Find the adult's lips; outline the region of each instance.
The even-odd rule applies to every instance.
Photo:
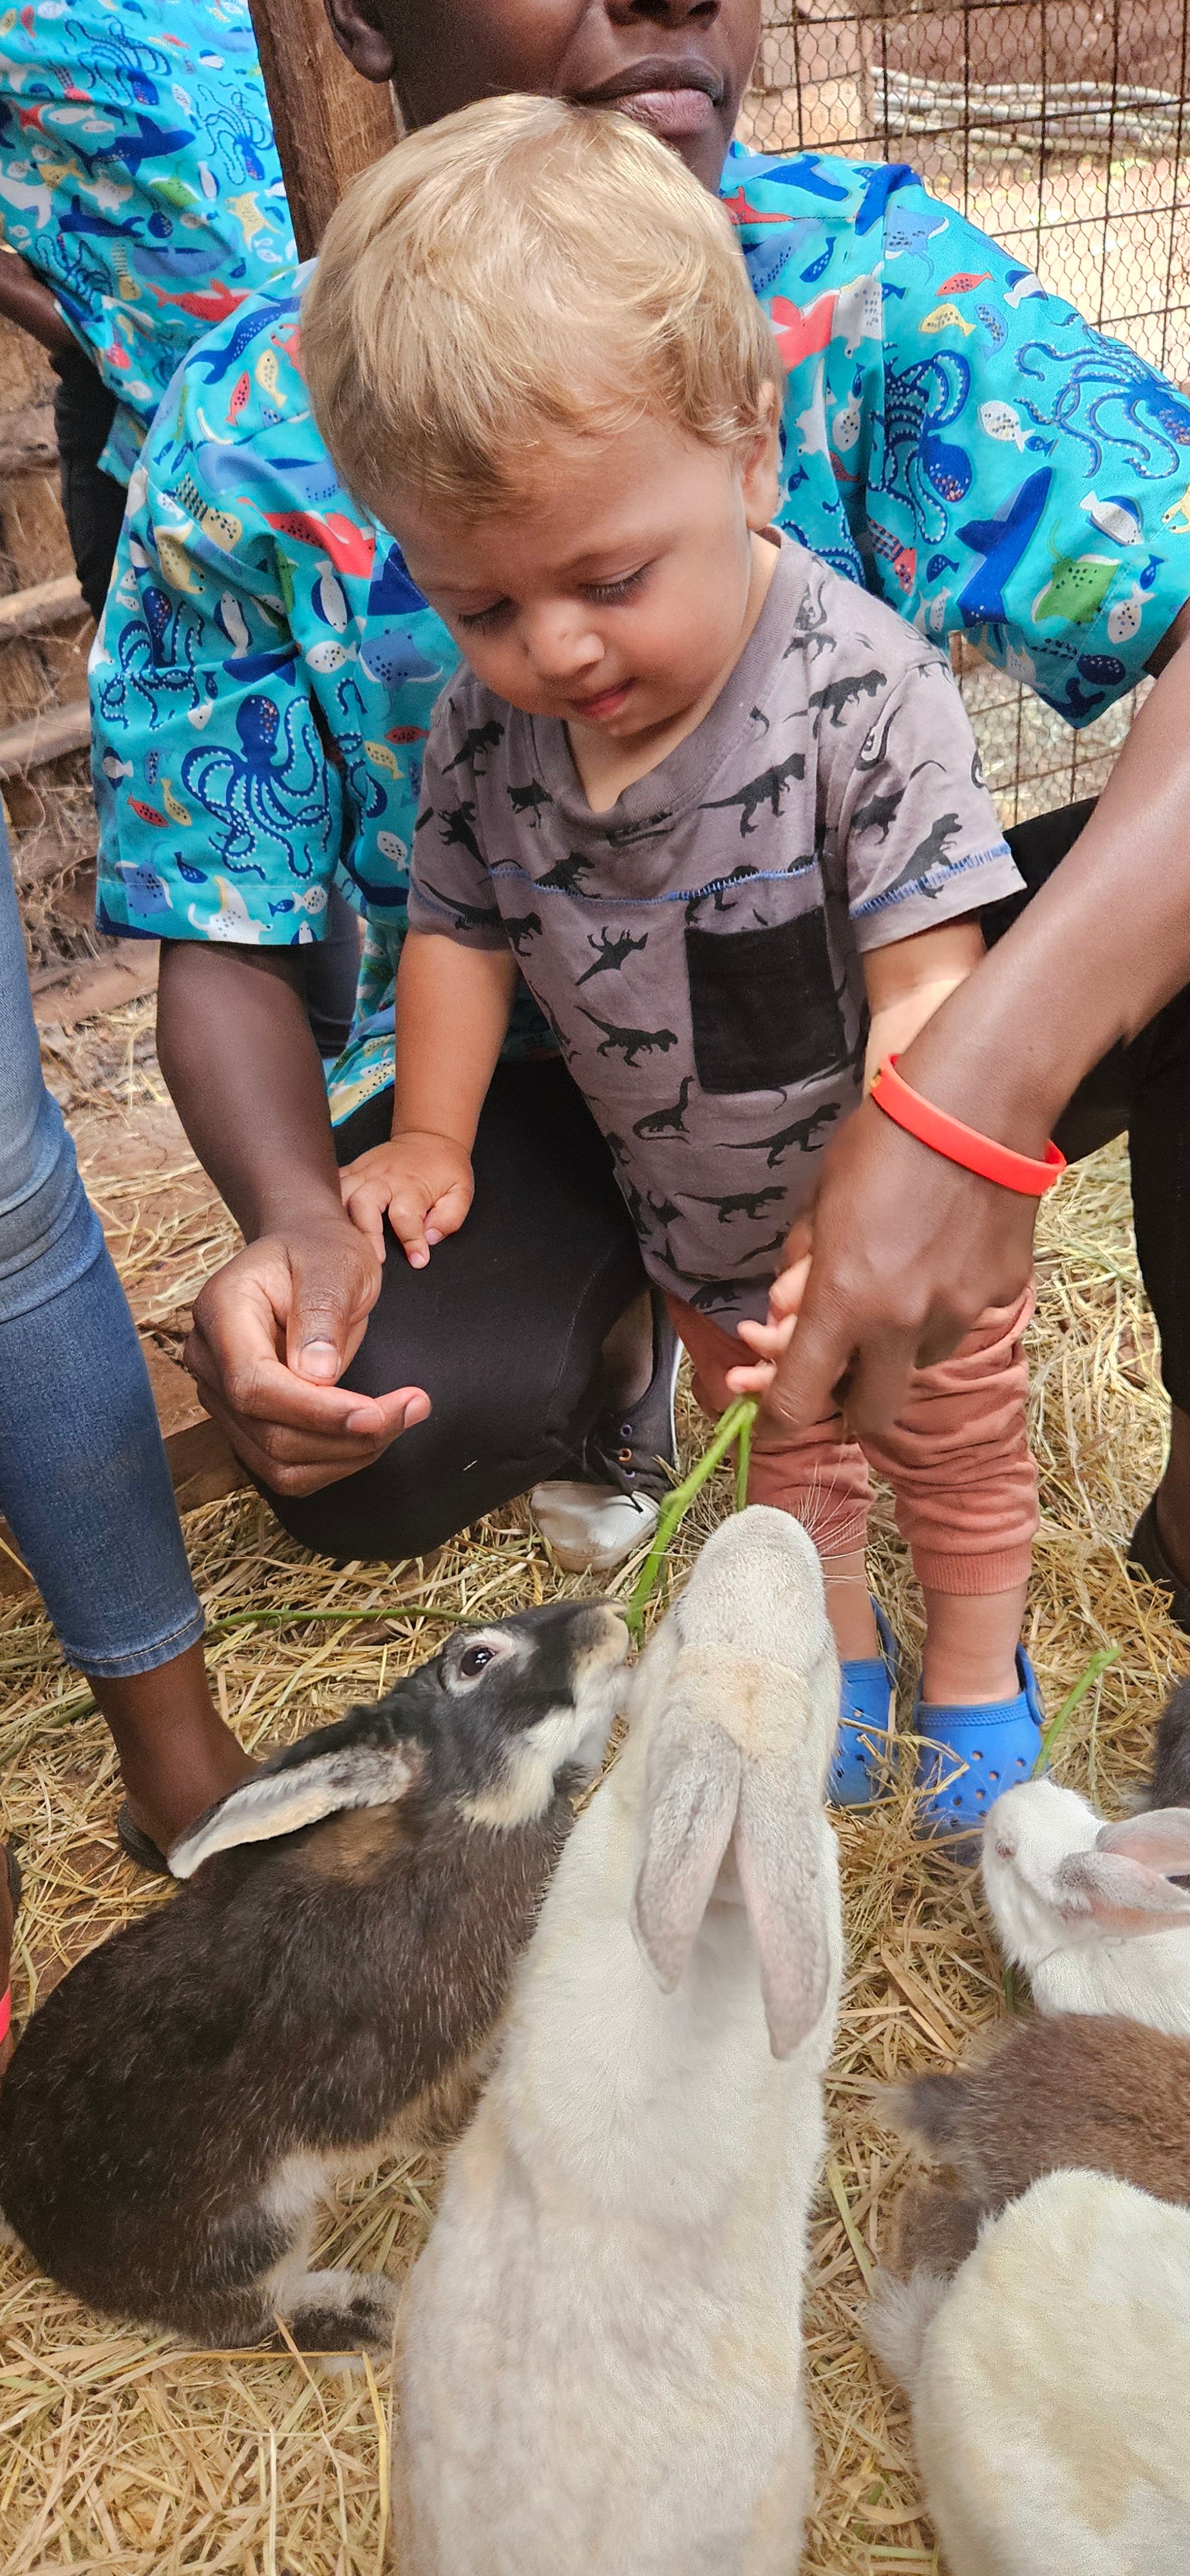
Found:
[[[647,125],[664,140],[679,140],[710,128],[724,97],[726,86],[723,74],[701,56],[690,54],[679,57],[657,56],[643,58],[603,83],[582,93],[580,104],[611,106]]]

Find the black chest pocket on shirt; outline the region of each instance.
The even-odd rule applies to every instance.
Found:
[[[844,1069],[851,1060],[821,910],[816,908],[778,926],[715,934],[687,924],[685,938],[695,1062],[700,1087],[708,1094],[780,1089]]]

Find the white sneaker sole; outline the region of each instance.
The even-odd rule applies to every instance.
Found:
[[[540,1482],[528,1497],[533,1518],[564,1571],[609,1573],[652,1538],[659,1516],[659,1505],[651,1496],[630,1497],[616,1488],[566,1480]]]

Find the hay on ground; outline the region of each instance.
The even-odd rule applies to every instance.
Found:
[[[260,2576],[378,2576],[385,2550],[384,2429],[392,2394],[383,2371],[328,2379],[294,2355],[198,2356],[110,2325],[61,2295],[16,2253],[0,2256],[0,2561],[11,2576],[67,2567],[136,2576],[223,2569]],[[875,1817],[840,1821],[851,1967],[830,2089],[831,2153],[814,2232],[807,2338],[819,2457],[818,2500],[805,2565],[816,2576],[905,2576],[938,2568],[899,2400],[886,2389],[859,2338],[866,2272],[880,2257],[901,2151],[869,2110],[872,2080],[953,2060],[974,2030],[1006,2009],[1001,1965],[973,1877],[912,1841],[908,1781]],[[1115,1812],[1144,1770],[1153,1721],[1171,1677],[1190,1657],[1154,1595],[1127,1579],[1122,1550],[1162,1464],[1163,1416],[1150,1319],[1136,1279],[1123,1152],[1115,1148],[1065,1179],[1044,1211],[1032,1406],[1044,1514],[1027,1637],[1051,1711],[1101,1645],[1117,1644],[1120,1656],[1082,1703],[1059,1750],[1059,1773]],[[331,1567],[301,1554],[255,1498],[236,1497],[192,1515],[188,1535],[212,1626],[209,1663],[220,1700],[248,1747],[275,1746],[358,1697],[374,1697],[443,1633],[404,1604],[412,1592],[441,1612],[496,1614],[568,1590],[519,1505],[481,1524],[428,1565]],[[26,1866],[14,1981],[19,2016],[87,1947],[162,1898],[117,1852],[117,1779],[109,1740],[37,1610],[0,1604],[0,1805]],[[437,2172],[419,2161],[390,2166],[343,2195],[326,2222],[319,2257],[404,2274],[429,2225]],[[872,1575],[903,1642],[911,1688],[920,1625],[904,1557],[883,1501],[876,1514]],[[156,1072],[135,1011],[110,1037],[130,1101],[155,1097]],[[702,1495],[675,1551],[682,1564],[732,1503],[728,1469]],[[112,1079],[112,1059],[63,1062],[61,1084],[76,1108]],[[706,1436],[686,1399],[682,1450],[689,1461]],[[130,1221],[124,1251],[134,1284],[144,1275],[137,1229]]]

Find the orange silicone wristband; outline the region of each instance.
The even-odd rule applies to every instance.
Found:
[[[896,1056],[883,1061],[871,1086],[870,1097],[887,1116],[935,1152],[986,1179],[1018,1193],[1041,1197],[1052,1187],[1066,1167],[1066,1159],[1052,1140],[1047,1146],[1043,1161],[1025,1156],[976,1131],[924,1099],[896,1073]]]

